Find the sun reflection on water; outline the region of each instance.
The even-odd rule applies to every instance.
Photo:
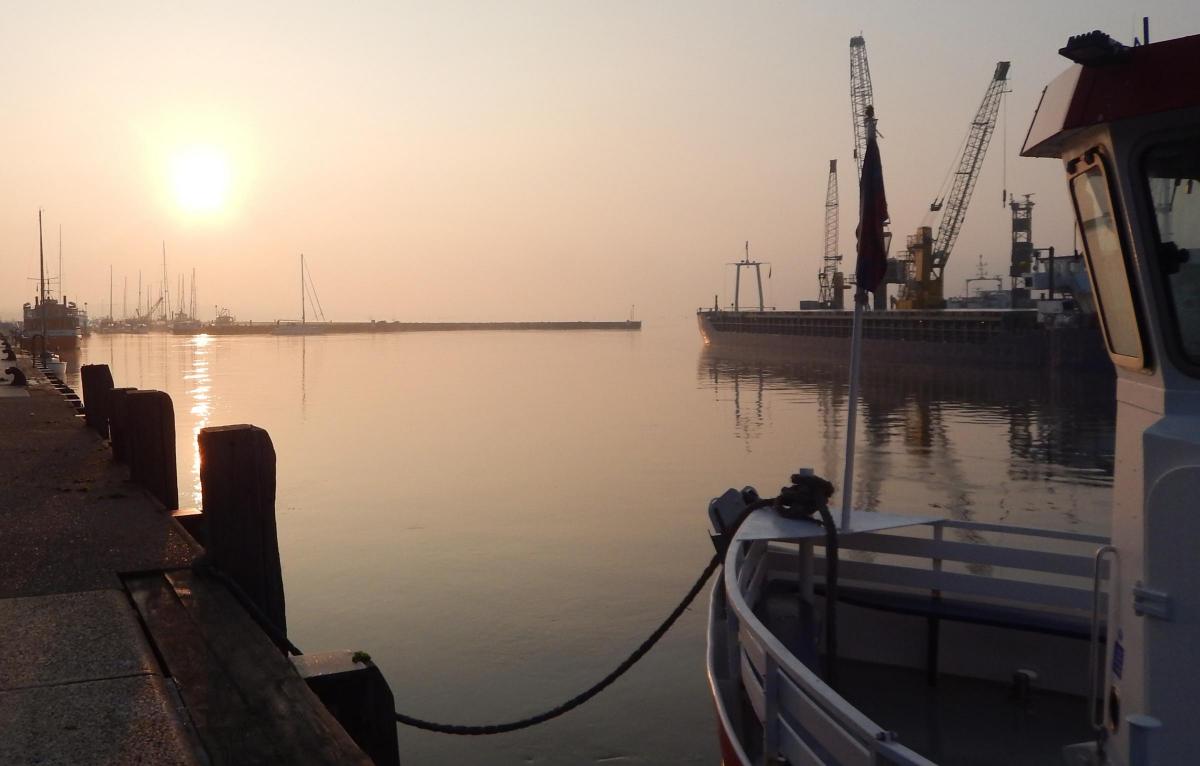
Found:
[[[200,430],[207,427],[211,413],[211,403],[210,399],[211,385],[208,356],[213,337],[207,335],[196,335],[191,338],[191,368],[185,372],[184,379],[192,385],[187,392],[191,400],[190,414],[194,417],[191,443],[193,451],[192,470],[192,506],[198,508],[202,507],[202,493],[200,479],[200,454],[198,440]]]

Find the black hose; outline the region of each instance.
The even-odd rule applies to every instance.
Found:
[[[825,608],[825,681],[832,688],[836,688],[836,671],[838,656],[836,619],[838,595],[838,558],[839,552],[837,528],[827,505],[821,505],[818,509],[825,531],[826,545]]]

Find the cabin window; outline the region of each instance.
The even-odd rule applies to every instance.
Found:
[[[1193,140],[1158,145],[1148,151],[1143,164],[1151,206],[1154,212],[1157,263],[1165,282],[1170,316],[1167,322],[1173,326],[1177,347],[1191,364],[1200,364],[1200,143]]]
[[[1117,364],[1140,369],[1143,365],[1143,351],[1127,261],[1102,161],[1096,152],[1089,152],[1084,161],[1091,164],[1071,179],[1071,190],[1096,298],[1109,350]]]

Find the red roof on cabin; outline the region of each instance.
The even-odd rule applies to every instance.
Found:
[[[1028,156],[1057,156],[1057,140],[1079,129],[1129,118],[1200,106],[1200,34],[1126,49],[1110,59],[1082,66],[1074,65],[1047,86],[1026,139],[1022,154]]]
[[[1069,129],[1200,105],[1200,34],[1128,49],[1121,59],[1113,63],[1083,67],[1062,128]]]

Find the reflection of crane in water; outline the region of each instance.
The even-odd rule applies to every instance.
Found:
[[[854,490],[855,504],[858,508],[878,512],[883,482],[888,478],[891,462],[886,447],[890,440],[890,415],[892,408],[885,403],[882,407],[864,396],[862,413],[867,449],[859,450],[856,464],[859,468],[856,476],[857,482]]]
[[[822,441],[822,468],[824,476],[836,476],[843,451],[839,443],[844,444],[844,435],[838,414],[845,401],[844,381],[834,380],[827,385],[817,387],[817,406],[821,429],[819,436]]]
[[[872,510],[905,510],[901,504],[931,505],[952,519],[993,521],[1008,514],[1031,513],[1061,516],[1066,524],[1095,523],[1088,510],[1111,483],[1113,459],[1114,381],[1111,376],[1034,377],[989,370],[932,371],[924,366],[898,366],[864,380],[856,506]],[[835,366],[765,358],[757,352],[708,346],[699,358],[699,378],[713,386],[719,402],[729,401],[724,390],[733,390],[737,438],[764,438],[786,425],[767,421],[768,396],[790,396],[786,392],[802,392],[811,409],[812,440],[807,443],[811,463],[828,475],[836,475],[844,442],[845,372]],[[754,407],[740,399],[752,380],[757,393]]]
[[[747,451],[751,451],[751,441],[760,434],[764,421],[764,398],[766,371],[760,366],[751,368],[738,366],[724,368],[728,382],[727,386],[731,390],[734,413],[734,429],[737,437],[744,442]],[[743,377],[748,371],[754,380],[754,406],[747,412],[743,411],[741,398]],[[710,368],[710,378],[716,400],[720,402],[723,383],[721,377],[722,367],[713,364]]]

